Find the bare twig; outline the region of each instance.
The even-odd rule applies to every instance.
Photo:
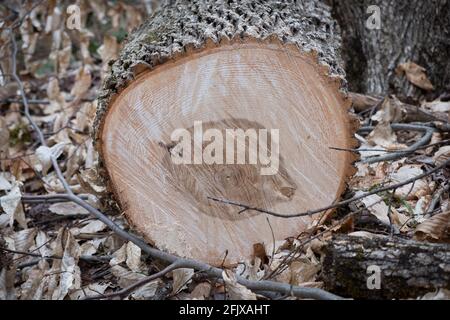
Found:
[[[51,194],[47,195],[23,195],[21,199],[23,203],[55,203],[66,202],[70,202],[71,200],[67,198],[67,194]],[[83,195],[78,195],[79,198],[83,200],[87,200],[88,198],[87,196]]]
[[[321,208],[298,213],[290,214],[283,214],[256,207],[252,207],[248,205],[235,202],[225,199],[220,199],[212,197],[208,197],[208,199],[218,202],[227,204],[235,206],[241,208],[241,210],[250,211],[254,211],[282,218],[292,218],[306,216],[311,216],[318,213],[339,207],[347,205],[355,201],[360,200],[368,196],[391,190],[396,189],[428,176],[444,168],[450,164],[450,159],[438,166],[428,171],[399,183],[383,187],[378,188],[371,191],[334,204],[329,205],[325,207]]]
[[[356,149],[352,148],[329,147],[329,149],[340,151],[353,152],[351,153],[368,152],[375,152],[396,153],[404,153],[404,152],[408,153],[410,152],[405,149],[398,149],[390,150],[380,149],[360,148]],[[432,147],[450,143],[450,139],[446,139],[441,141],[424,145],[425,146],[418,147],[415,152],[419,151],[420,150],[427,149],[431,147]]]
[[[103,294],[95,296],[85,297],[83,300],[111,299],[117,297],[122,299],[126,297],[134,291],[152,281],[162,277],[168,273],[176,269],[182,268],[184,267],[180,261],[176,261],[171,264],[159,272],[156,273],[144,278],[141,280],[119,291],[108,294]]]
[[[28,102],[28,104],[35,104],[46,105],[50,104],[50,101],[49,100],[41,99],[30,99],[26,102]],[[23,105],[23,100],[21,99],[10,98],[6,99],[0,100],[0,104],[3,103],[22,103]],[[82,101],[80,102],[91,102],[95,100],[96,99],[90,98],[84,98],[80,100]],[[71,102],[74,100],[72,99],[67,99],[66,102]]]
[[[319,222],[311,233],[314,236],[308,236],[308,238],[304,240],[293,250],[286,256],[283,259],[275,269],[269,274],[264,279],[269,279],[282,273],[296,257],[304,247],[307,244],[311,242],[315,239],[317,239],[326,234],[331,232],[342,225],[346,221],[354,216],[375,205],[384,200],[382,199],[376,201],[365,207],[359,209],[348,214],[340,220],[329,227],[325,230],[317,233],[318,234],[314,234],[316,231],[319,224]],[[322,219],[321,217],[319,221]],[[299,237],[296,238],[299,239]]]
[[[396,105],[402,112],[401,122],[417,122],[440,121],[444,121],[444,120],[430,112],[429,112],[418,106],[413,105],[399,101],[396,97],[391,97],[388,99],[393,99],[397,102]],[[370,112],[368,119],[370,125],[371,118],[375,111],[379,110],[386,98],[384,97],[376,97],[354,93],[350,91],[349,95],[353,102],[353,106],[356,112],[360,115],[366,114]]]
[[[16,250],[9,249],[4,247],[0,247],[0,251],[9,252],[9,253],[18,254],[23,256],[19,258],[23,258],[27,256],[32,257],[36,257],[37,259],[21,264],[18,265],[18,268],[23,268],[31,266],[37,264],[40,260],[45,259],[50,259],[48,260],[56,259],[61,260],[62,258],[63,257],[54,255],[50,256],[43,256],[40,254],[32,252],[28,252]],[[107,262],[112,259],[112,256],[108,255],[102,256],[95,256],[81,255],[79,258],[84,261],[89,262]]]
[[[383,155],[376,156],[367,158],[361,161],[363,163],[375,163],[377,162],[394,160],[402,158],[416,151],[420,148],[428,144],[431,140],[432,136],[436,129],[428,126],[423,125],[411,124],[405,124],[395,123],[391,125],[392,129],[397,131],[400,130],[404,130],[424,132],[424,134],[421,139],[416,142],[412,145],[405,149],[399,152],[395,152]],[[359,132],[368,132],[372,131],[375,127],[369,126],[367,127],[363,127],[359,129]]]

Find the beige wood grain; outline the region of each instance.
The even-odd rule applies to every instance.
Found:
[[[227,252],[226,264],[235,263],[251,256],[254,243],[264,243],[269,253],[273,243],[271,225],[276,241],[297,236],[311,222],[309,217],[285,219],[252,212],[238,214],[239,208],[211,201],[208,196],[254,205],[282,213],[293,213],[328,205],[341,194],[345,186],[345,178],[349,175],[352,158],[349,153],[332,150],[328,147],[348,148],[352,146],[351,131],[345,102],[338,90],[338,84],[325,75],[326,69],[318,65],[313,55],[301,53],[298,49],[275,42],[248,42],[242,43],[225,43],[218,47],[207,48],[166,63],[141,75],[114,100],[106,116],[101,135],[102,153],[116,194],[129,220],[135,228],[160,249],[185,257],[193,258],[217,265],[221,264]],[[170,135],[177,128],[191,128],[195,121],[201,121],[211,127],[251,127],[279,129],[281,162],[279,173],[274,176],[260,176],[254,165],[171,165],[166,146],[171,144]]]

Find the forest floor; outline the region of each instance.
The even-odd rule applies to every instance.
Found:
[[[67,12],[63,4],[56,6],[50,2],[35,7],[21,8],[16,16],[13,9],[3,17],[6,24],[0,26],[1,85],[0,90],[0,205],[0,299],[77,299],[116,292],[161,270],[164,264],[146,255],[136,244],[124,240],[84,209],[72,202],[48,196],[67,192],[52,162],[55,158],[63,176],[73,192],[101,211],[107,208],[100,200],[105,198],[106,191],[96,170],[98,157],[93,147],[90,132],[96,108],[95,99],[108,68],[108,62],[117,56],[126,34],[143,22],[146,7],[128,5],[125,1],[109,2],[89,1],[87,6],[80,8],[82,29],[69,30],[65,24]],[[412,183],[363,198],[341,207],[319,224],[310,225],[309,232],[276,244],[277,249],[273,254],[260,250],[251,261],[244,261],[233,271],[251,280],[269,279],[306,287],[322,288],[321,274],[324,244],[337,232],[362,237],[399,237],[434,242],[450,243],[449,167],[424,176],[426,172],[450,160],[450,141],[449,129],[450,96],[443,92],[441,97],[433,101],[419,101],[413,105],[402,102],[393,95],[382,97],[355,95],[354,110],[363,128],[356,136],[360,143],[358,150],[340,150],[359,154],[361,160],[355,164],[357,172],[349,183],[345,199],[381,187],[413,179]],[[129,293],[125,299],[224,299],[232,293],[234,298],[256,298],[255,294],[238,285],[230,292],[221,281],[211,280],[190,268],[181,268],[166,274]],[[119,211],[109,210],[106,215],[125,230],[130,229]],[[450,298],[450,291],[443,290],[428,294],[425,298]],[[29,119],[35,123],[39,130],[35,131]],[[14,26],[12,33],[6,26]],[[18,20],[28,10],[26,17]],[[410,74],[412,81],[417,74]],[[429,135],[424,137],[425,128]]]

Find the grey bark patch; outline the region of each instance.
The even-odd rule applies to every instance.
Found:
[[[424,67],[437,92],[450,89],[450,2],[439,0],[420,1],[400,0],[328,0],[332,3],[333,15],[339,23],[342,34],[343,42],[342,51],[351,91],[377,95],[392,92],[404,97],[418,98],[425,92],[409,83],[404,76],[396,77],[395,68],[401,63],[412,61]],[[381,28],[372,30],[366,28],[366,22],[370,15],[367,11],[368,6],[376,5],[380,8]]]

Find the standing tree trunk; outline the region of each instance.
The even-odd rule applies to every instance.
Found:
[[[343,55],[348,80],[352,91],[378,95],[393,92],[403,97],[418,97],[425,92],[409,83],[404,75],[396,75],[395,70],[399,64],[411,61],[425,68],[437,93],[450,89],[450,1],[446,0],[413,1],[409,0],[329,0],[333,7],[333,15],[339,23],[341,29],[343,41]],[[366,27],[366,22],[373,13],[367,13],[368,7],[374,5],[379,6],[381,25],[379,30],[375,29],[371,30]]]
[[[347,177],[353,173],[352,154],[333,150],[329,147],[351,148],[354,144],[353,136],[354,126],[347,111],[348,105],[338,56],[339,40],[328,6],[316,0],[292,1],[180,1],[168,1],[153,17],[132,34],[119,59],[115,62],[100,94],[97,117],[94,127],[95,142],[117,201],[132,225],[149,241],[161,249],[183,256],[202,260],[215,265],[232,264],[252,256],[253,244],[262,243],[270,249],[274,242],[300,234],[312,220],[307,216],[286,220],[212,200],[223,199],[264,209],[288,214],[328,205],[342,194]],[[205,134],[207,129],[229,138],[227,130],[243,129],[248,136],[242,140],[245,161],[237,163],[237,152],[228,159],[229,145],[222,141],[227,150],[218,147],[213,153],[217,158],[212,162],[200,159],[211,146],[211,137],[193,143],[200,121]],[[267,148],[276,158],[279,147],[279,161],[274,171],[266,175],[260,170],[274,163],[250,162],[250,149],[256,152],[255,144],[250,147],[253,129],[261,133],[266,129],[271,132],[266,145],[259,137],[259,153]],[[175,132],[188,136],[188,147],[179,149],[178,139],[172,139]],[[175,164],[173,156],[185,157],[194,163]]]

